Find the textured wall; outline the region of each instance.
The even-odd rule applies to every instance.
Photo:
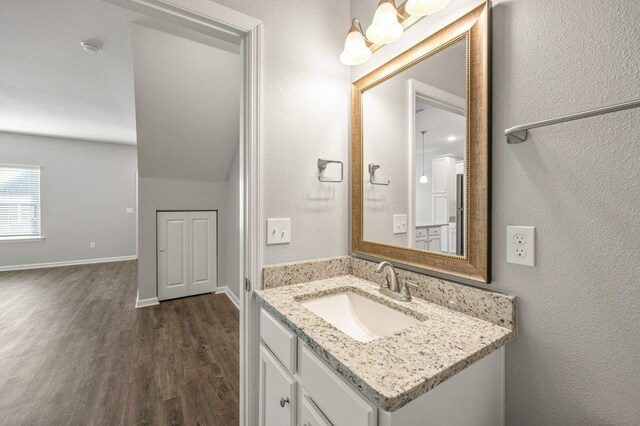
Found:
[[[0,133],[0,163],[11,164],[43,165],[41,177],[41,209],[42,233],[46,237],[45,241],[0,243],[0,266],[20,265],[136,255],[136,231],[135,214],[126,214],[126,207],[136,208],[136,148],[133,146],[5,133]],[[94,249],[89,248],[90,241],[97,242]]]
[[[640,6],[637,1],[570,0],[561,2],[521,0],[496,2],[493,18],[493,287],[519,295],[520,333],[518,340],[507,348],[507,420],[510,425],[544,425],[640,424],[639,390],[640,386],[640,267],[637,237],[640,233],[640,178],[637,165],[640,160],[640,109],[530,131],[531,139],[523,145],[507,146],[500,133],[509,126],[640,98],[640,26]],[[506,265],[505,236],[507,224],[536,225],[538,239],[536,268]]]
[[[502,132],[508,126],[640,98],[640,29],[638,1],[567,0],[562,2],[531,0],[496,1],[493,9],[493,171],[492,264],[494,281],[490,288],[517,294],[519,306],[519,336],[506,350],[506,417],[508,425],[553,425],[640,424],[638,393],[640,386],[640,267],[637,237],[640,232],[640,178],[637,166],[640,159],[640,110],[633,110],[532,131],[528,143],[507,147]],[[505,243],[507,224],[537,226],[537,264],[534,268],[506,264]],[[443,16],[435,15],[409,30],[399,44],[379,50],[369,64],[351,69],[353,80],[431,33]],[[374,2],[367,0],[351,0],[352,10],[373,15]],[[451,20],[466,0],[453,1],[444,13]]]
[[[219,3],[264,21],[264,89],[263,93],[264,155],[264,220],[269,217],[290,217],[292,242],[288,245],[266,246],[264,254],[266,264],[346,254],[348,250],[348,200],[349,188],[347,180],[341,184],[319,183],[317,177],[318,171],[316,163],[319,158],[345,161],[345,176],[348,176],[349,69],[338,61],[349,24],[349,2],[342,0],[303,1],[295,0],[266,1],[262,0],[218,0]]]

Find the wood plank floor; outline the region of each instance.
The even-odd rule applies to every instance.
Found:
[[[164,302],[158,306],[135,310],[137,261],[121,262],[0,273],[0,425],[238,425],[239,363],[238,311],[225,295],[204,295]]]

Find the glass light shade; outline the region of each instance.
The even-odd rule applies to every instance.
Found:
[[[408,0],[405,6],[405,10],[409,15],[419,17],[433,14],[437,12],[446,6],[449,2],[449,0]]]
[[[419,180],[419,182],[425,184],[423,183],[428,183],[428,179],[426,175],[422,175]]]
[[[368,46],[366,44],[364,36],[354,27],[352,28],[347,36],[345,43],[344,50],[340,56],[340,61],[346,65],[357,65],[366,62],[371,57],[372,53]]]
[[[367,38],[372,42],[376,44],[389,44],[399,39],[402,35],[403,29],[398,20],[397,11],[393,3],[386,0],[382,0],[379,4],[375,12],[372,24],[367,28],[366,33]]]

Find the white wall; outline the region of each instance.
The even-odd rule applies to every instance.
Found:
[[[639,9],[634,1],[569,0],[561,2],[542,2],[535,0],[496,0],[493,10],[493,107],[492,258],[493,282],[489,288],[517,294],[519,306],[519,338],[506,347],[506,419],[508,425],[556,425],[639,424],[638,390],[640,386],[640,308],[640,264],[636,248],[640,228],[640,178],[638,164],[640,157],[640,111],[633,110],[532,131],[526,144],[507,146],[502,131],[514,125],[640,98]],[[430,34],[440,21],[457,17],[466,1],[453,1],[443,13],[420,22],[403,36],[402,40],[377,52],[370,63],[352,69],[353,80]],[[534,268],[506,264],[505,233],[508,224],[537,226],[537,264]],[[350,0],[354,16],[371,16],[375,5],[369,0]]]
[[[269,217],[288,217],[292,219],[291,244],[265,247],[264,260],[266,264],[347,254],[349,239],[348,193],[349,189],[347,180],[341,184],[319,183],[317,177],[318,171],[316,163],[319,158],[345,161],[345,176],[348,176],[348,142],[349,138],[348,121],[350,100],[349,69],[338,61],[349,25],[349,2],[340,0],[307,1],[287,0],[275,1],[253,0],[217,0],[217,2],[263,21],[264,29],[263,154],[264,220]]]
[[[43,166],[41,177],[41,206],[42,232],[47,238],[42,242],[0,243],[0,267],[19,265],[127,256],[134,256],[136,252],[135,214],[126,214],[126,207],[136,208],[136,150],[134,146],[4,133],[0,133],[1,164],[23,164]],[[88,248],[91,241],[97,243],[94,249]]]
[[[226,183],[239,145],[240,105],[242,70],[238,47],[169,25],[145,22],[133,26],[134,75],[136,99],[136,117],[138,136],[139,190],[139,239],[138,300],[157,298],[156,215],[157,210],[218,210],[218,216],[218,281],[218,286],[229,285],[227,278],[228,241],[239,240],[239,226],[232,233],[228,227],[230,210],[228,203],[231,190]],[[236,180],[235,191],[240,190]]]

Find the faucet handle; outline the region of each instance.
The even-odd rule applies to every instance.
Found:
[[[383,276],[384,277],[384,281],[381,285],[381,288],[390,288],[389,277],[383,272],[385,271],[375,271],[376,274],[379,274]]]
[[[413,288],[417,289],[418,287],[417,283],[406,279],[402,281],[403,285],[402,284],[401,294],[404,299],[409,301],[412,299],[411,292],[409,288]]]

